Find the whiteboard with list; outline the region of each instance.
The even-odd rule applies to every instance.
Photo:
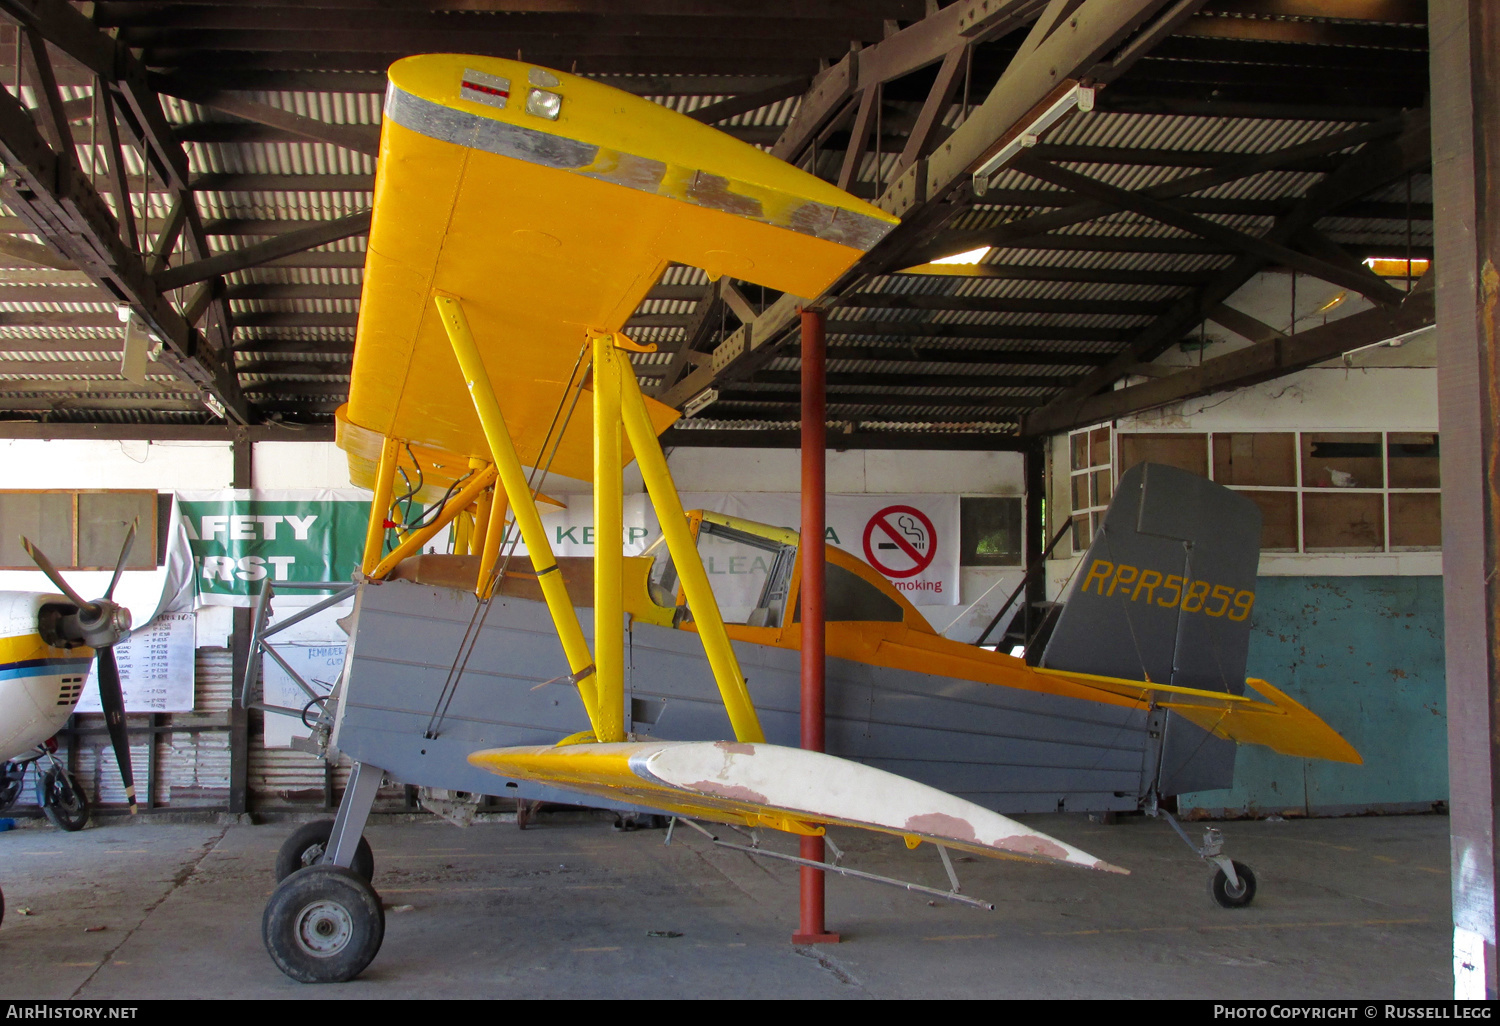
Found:
[[[127,713],[189,712],[194,708],[195,668],[195,625],[194,612],[165,612],[113,647],[120,674]],[[89,676],[76,709],[86,713],[103,712],[97,688],[97,658],[91,666]]]

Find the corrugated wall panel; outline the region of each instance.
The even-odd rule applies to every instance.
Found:
[[[1235,788],[1180,795],[1177,802],[1184,814],[1342,814],[1429,809],[1448,799],[1442,593],[1441,577],[1262,577],[1258,583],[1247,674],[1268,680],[1319,714],[1360,751],[1365,763],[1360,766],[1282,756],[1260,746],[1246,745],[1238,753]]]

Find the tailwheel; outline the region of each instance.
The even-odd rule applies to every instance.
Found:
[[[76,776],[55,765],[37,777],[37,800],[47,818],[58,828],[64,831],[73,832],[82,829],[88,821],[90,808],[89,802]]]
[[[345,982],[354,979],[368,966],[380,949],[385,927],[384,911],[379,896],[365,880],[347,868],[321,863],[298,870],[283,880],[273,893],[265,909],[262,924],[263,941],[275,965],[290,978],[305,983]]]
[[[1210,894],[1217,904],[1225,908],[1242,908],[1251,904],[1256,892],[1256,879],[1249,867],[1236,860],[1231,861],[1237,881],[1232,884],[1223,868],[1218,868],[1210,882]]]
[[[278,884],[302,868],[322,863],[326,858],[334,824],[333,819],[325,819],[302,825],[281,846],[275,862],[274,875]],[[372,880],[374,867],[373,854],[368,842],[361,836],[350,868],[367,882]]]

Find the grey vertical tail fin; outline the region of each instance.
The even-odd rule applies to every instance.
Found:
[[[1101,527],[1075,573],[1075,580],[1040,663],[1044,667],[1242,694],[1259,553],[1261,514],[1254,502],[1198,475],[1160,464],[1140,464],[1124,474]]]
[[[1046,668],[1243,694],[1259,555],[1261,513],[1252,501],[1202,477],[1165,465],[1141,464],[1124,473],[1102,525],[1075,573],[1074,583],[1039,663]],[[1149,747],[1151,765],[1143,767],[1143,791],[1154,788],[1163,795],[1231,786],[1235,744],[1211,736],[1180,717],[1157,712],[1160,745]]]

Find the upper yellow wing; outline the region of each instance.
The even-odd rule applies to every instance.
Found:
[[[404,58],[390,68],[349,404],[339,414],[340,444],[349,451],[354,482],[370,487],[382,437],[396,437],[460,457],[489,458],[489,451],[431,299],[436,292],[461,298],[523,463],[535,465],[589,329],[619,331],[670,262],[684,263],[806,297],[816,295],[896,223],[890,215],[745,143],[669,109],[588,79],[504,59],[440,54]],[[591,415],[587,398],[578,403],[551,466],[560,473],[587,479],[591,469]],[[676,418],[675,410],[650,401],[652,420],[660,431]]]

